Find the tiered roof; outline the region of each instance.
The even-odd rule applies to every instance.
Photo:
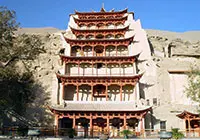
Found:
[[[103,18],[105,17],[101,18],[98,18],[84,19],[75,18],[74,16],[74,18],[75,24],[76,22],[79,26],[83,25],[87,25],[94,24],[92,25],[105,24],[110,24],[108,23],[116,24],[121,23],[119,24],[124,24],[127,19],[127,16],[123,16],[125,17],[113,18]]]
[[[117,85],[121,83],[123,86],[123,84],[136,85],[136,84],[142,76],[144,74],[140,74],[132,76],[129,75],[125,76],[123,74],[123,79],[122,76],[109,76],[105,75],[99,76],[100,75],[96,76],[71,76],[59,74],[57,72],[57,77],[62,83],[67,85],[68,84],[72,84],[77,85],[77,83],[80,84],[85,84],[87,83],[91,85],[94,84],[92,85],[99,84],[106,85],[106,84],[108,85],[115,84]]]
[[[132,36],[132,37],[120,39],[73,39],[67,38],[65,37],[66,42],[69,43],[71,47],[76,46],[83,46],[81,47],[88,46],[115,46],[113,45],[122,46],[128,46],[133,40],[134,36]]]
[[[117,28],[107,29],[78,29],[71,27],[70,28],[73,34],[77,36],[80,35],[84,34],[85,35],[92,35],[90,34],[94,35],[101,34],[107,35],[112,33],[114,35],[118,34],[122,34],[124,35],[127,30],[128,32],[129,26],[128,24],[128,26],[121,28],[115,29]]]
[[[79,12],[75,10],[75,14],[79,16],[80,19],[88,16],[98,16],[103,15],[104,16],[108,16],[112,15],[113,16],[118,15],[116,16],[121,16],[128,12],[128,9],[120,10],[122,11],[116,11],[112,10],[109,12],[105,12],[107,11],[103,8],[99,11],[101,12],[93,12],[95,11],[91,12]]]
[[[177,115],[177,117],[178,117],[182,119],[189,119],[196,120],[200,120],[200,115],[198,113],[194,113],[184,110],[183,112]]]
[[[92,56],[82,57],[68,56],[64,55],[60,55],[62,61],[66,63],[77,63],[75,62],[83,63],[81,62],[87,63],[91,63],[89,64],[96,63],[100,63],[104,62],[109,63],[131,63],[135,62],[136,58],[136,56],[108,56],[110,57],[104,56],[96,57]]]

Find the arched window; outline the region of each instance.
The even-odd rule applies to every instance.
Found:
[[[94,23],[90,23],[88,26],[88,28],[93,29],[95,29],[95,24]]]
[[[107,34],[105,38],[110,39],[114,39],[114,35],[110,34],[108,34],[108,36]]]
[[[86,29],[86,25],[85,24],[81,24],[78,26],[82,29]]]
[[[114,38],[116,38],[118,39],[123,38],[123,34],[118,34],[114,36],[116,37]]]
[[[95,37],[98,39],[103,39],[105,37],[101,34],[99,34]]]
[[[102,23],[98,23],[97,26],[99,28],[103,28],[104,26],[104,24]]]
[[[111,23],[109,23],[106,25],[108,29],[113,29],[114,27],[115,26]]]
[[[122,28],[124,25],[120,22],[119,22],[114,25],[118,28]]]
[[[87,35],[86,38],[87,39],[93,39],[94,37],[94,36],[90,34],[91,35]]]
[[[77,39],[81,39],[80,40],[84,38],[84,36],[83,35],[79,35],[78,34]]]

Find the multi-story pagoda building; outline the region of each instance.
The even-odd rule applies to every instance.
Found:
[[[81,12],[75,11],[75,14],[71,14],[68,29],[62,35],[65,42],[65,50],[60,56],[64,66],[63,70],[56,74],[58,79],[60,90],[58,88],[58,94],[55,98],[57,99],[57,104],[50,107],[55,116],[55,125],[58,129],[73,128],[78,132],[78,136],[93,136],[99,132],[109,132],[110,136],[114,137],[119,135],[119,131],[126,129],[137,132],[135,134],[143,134],[145,124],[144,117],[152,108],[140,101],[141,96],[138,83],[144,73],[138,71],[137,62],[141,52],[139,48],[143,42],[140,42],[141,31],[141,25],[136,23],[134,19],[134,13],[126,11],[127,9],[120,11],[107,11],[103,8],[98,12]]]

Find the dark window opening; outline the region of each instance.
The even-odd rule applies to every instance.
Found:
[[[153,98],[153,105],[157,106],[157,98]]]
[[[101,85],[98,85],[94,87],[94,94],[95,96],[104,95],[105,93],[105,86]]]
[[[162,131],[166,131],[166,121],[160,121],[160,130]]]
[[[103,50],[102,49],[98,49],[97,48],[96,53],[103,53]]]
[[[104,36],[100,34],[95,37],[98,39],[102,39]]]
[[[103,64],[101,63],[97,63],[97,69],[99,69],[103,67]]]
[[[65,50],[65,48],[61,48],[63,49],[60,49],[59,53],[62,54],[64,54]]]
[[[95,48],[96,56],[103,56],[103,48],[101,47],[96,49]]]

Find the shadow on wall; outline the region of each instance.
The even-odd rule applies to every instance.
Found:
[[[37,82],[34,86],[33,91],[35,94],[35,98],[33,102],[28,105],[26,115],[26,119],[27,117],[30,121],[31,120],[37,124],[37,126],[48,127],[52,125],[53,127],[53,119],[51,113],[47,107],[48,103],[48,102],[50,99],[50,94],[51,93],[47,92],[47,87],[43,87],[41,83]]]
[[[153,45],[148,37],[148,42],[150,47],[151,55],[152,56],[154,56],[154,50]]]
[[[49,119],[47,115],[48,113],[46,106],[47,102],[49,99],[49,95],[46,91],[46,88],[43,87],[42,84],[34,80],[32,80],[29,76],[31,75],[24,74],[24,79],[10,78],[11,79],[6,78],[5,80],[3,79],[0,83],[1,87],[0,90],[1,95],[0,106],[0,122],[1,126],[9,127],[10,126],[37,126],[42,125],[47,124]]]
[[[144,89],[147,88],[148,89],[150,87],[155,85],[146,84],[142,83],[139,83],[139,87],[140,97],[141,98],[145,99],[146,97],[145,98],[145,93]]]
[[[148,112],[145,117],[145,129],[150,130],[154,130],[154,125],[158,124],[159,122],[160,124],[160,119],[157,119],[153,114],[153,110],[152,110]]]

